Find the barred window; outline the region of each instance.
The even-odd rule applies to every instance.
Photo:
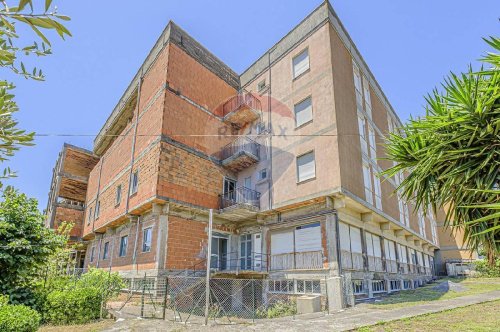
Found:
[[[411,281],[409,280],[404,280],[403,283],[403,288],[406,289],[410,289],[411,287]]]
[[[279,293],[293,293],[294,291],[294,284],[293,280],[269,280],[269,290],[270,292]]]
[[[304,294],[308,293],[315,294],[320,294],[321,292],[320,280],[297,280],[297,293]]]
[[[353,292],[355,295],[360,294],[365,294],[365,291],[364,284],[363,280],[353,280],[352,282]]]
[[[374,293],[381,292],[385,292],[386,290],[386,285],[384,280],[373,280],[372,283],[372,290]]]
[[[396,290],[400,290],[400,281],[396,280],[391,280],[390,283],[390,288],[392,291]]]

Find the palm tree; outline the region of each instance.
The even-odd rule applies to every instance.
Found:
[[[392,133],[388,139],[387,148],[388,159],[395,161],[396,165],[382,173],[388,176],[393,176],[401,172],[408,174],[398,188],[404,198],[416,201],[416,209],[421,208],[429,214],[428,208],[435,210],[444,207],[446,211],[445,226],[463,229],[466,243],[471,249],[484,249],[491,265],[500,252],[500,38],[492,37],[484,40],[493,48],[495,53],[489,53],[480,60],[489,68],[475,72],[470,65],[468,71],[459,75],[451,73],[442,85],[442,91],[435,90],[426,97],[426,113],[424,117],[412,119],[396,133]]]

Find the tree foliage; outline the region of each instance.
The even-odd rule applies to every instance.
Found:
[[[4,0],[0,6],[0,66],[22,76],[27,79],[42,81],[45,77],[41,69],[35,67],[30,69],[25,64],[22,59],[27,56],[43,57],[51,54],[51,44],[44,31],[53,30],[62,38],[72,35],[61,22],[69,20],[67,16],[59,15],[55,8],[51,11],[52,0],[45,0],[43,7],[39,12],[35,11],[33,0],[20,0],[16,6],[11,6]],[[11,116],[19,110],[13,96],[14,84],[0,78],[0,161],[4,161],[10,157],[22,146],[32,145],[34,133],[28,133],[24,130],[18,128],[18,122]],[[28,43],[22,41],[16,27],[20,24],[29,26],[35,35],[35,41]],[[6,167],[0,178],[6,178],[16,175]]]
[[[395,166],[383,172],[391,177],[400,171],[408,174],[399,187],[403,198],[416,201],[416,208],[422,207],[426,212],[430,206],[434,210],[443,207],[447,211],[445,225],[463,229],[466,243],[473,249],[483,248],[492,263],[494,255],[500,253],[500,213],[493,213],[492,208],[496,205],[499,209],[500,157],[500,39],[491,37],[485,41],[495,50],[481,59],[486,68],[475,72],[470,65],[467,72],[460,74],[451,73],[442,85],[442,92],[436,89],[426,97],[426,115],[420,118],[412,119],[400,129],[400,132],[391,134],[387,146],[387,153],[390,159],[396,162]]]
[[[62,248],[65,244],[66,238],[58,235],[52,230],[48,229],[44,226],[45,217],[40,213],[37,207],[37,201],[8,187],[3,193],[3,200],[0,204],[0,294],[9,294],[11,303],[27,303],[31,296],[30,286],[36,277],[44,270],[42,267],[57,248]]]

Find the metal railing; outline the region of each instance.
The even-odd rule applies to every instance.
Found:
[[[265,272],[269,271],[269,263],[268,255],[263,253],[251,252],[243,256],[237,252],[231,252],[221,255],[213,254],[210,265],[211,269],[217,271],[224,271],[233,272],[248,271]]]
[[[261,110],[261,104],[260,100],[256,98],[253,94],[249,93],[241,93],[234,96],[226,102],[223,106],[223,118],[230,113],[237,110],[243,106],[246,106],[252,109]]]
[[[252,154],[258,159],[260,159],[260,145],[251,139],[247,137],[240,137],[232,142],[226,145],[222,150],[222,158],[223,160],[239,154],[246,153]]]
[[[222,209],[238,204],[245,204],[256,207],[256,208],[260,208],[260,198],[261,194],[258,192],[245,187],[239,187],[234,190],[232,190],[222,194],[221,197],[220,208]]]

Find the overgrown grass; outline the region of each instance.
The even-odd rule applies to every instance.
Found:
[[[70,331],[87,332],[95,332],[100,331],[113,325],[115,321],[112,319],[107,319],[85,324],[71,325],[59,326],[47,325],[41,326],[38,332],[66,332]]]
[[[500,316],[497,311],[500,306],[500,301],[493,301],[450,310],[446,311],[409,318],[375,325],[358,329],[355,331],[362,332],[419,331],[431,331],[435,332],[448,331],[500,331]]]
[[[439,281],[414,290],[401,291],[397,294],[391,295],[378,302],[369,305],[370,307],[380,309],[391,309],[416,305],[438,300],[450,299],[464,296],[483,293],[498,290],[500,290],[500,278],[447,278],[441,279]],[[457,291],[449,290],[445,292],[432,289],[440,282],[446,281],[448,280],[458,283],[468,289],[461,291]]]

